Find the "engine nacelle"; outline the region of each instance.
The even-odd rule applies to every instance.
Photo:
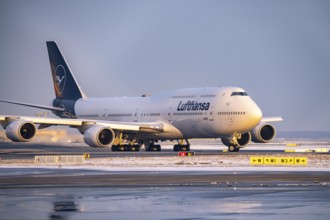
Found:
[[[241,138],[237,139],[237,142],[238,146],[236,147],[243,147],[247,145],[251,140],[251,135],[249,131],[248,133],[242,134],[241,133]],[[234,144],[233,141],[233,136],[229,137],[225,137],[221,138],[222,143],[227,146],[229,147],[230,146]]]
[[[272,125],[268,124],[259,124],[258,126],[254,128],[251,132],[252,136],[252,141],[256,143],[267,143],[273,140],[276,134],[276,130]]]
[[[37,129],[33,123],[31,122],[26,121],[22,120],[17,120],[10,122],[6,127],[6,136],[11,140],[15,142],[27,142],[32,140],[36,133]]]
[[[95,125],[87,129],[84,133],[84,139],[85,143],[92,147],[97,148],[104,148],[111,147],[113,142],[115,138],[115,135],[112,129],[99,126]]]

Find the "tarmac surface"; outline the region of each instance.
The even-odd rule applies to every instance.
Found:
[[[10,168],[1,168],[0,173],[0,219],[48,219],[52,220],[73,219],[194,219],[283,219],[328,219],[330,212],[330,172],[324,172],[193,172],[121,172],[74,169]]]
[[[181,219],[297,219],[328,219],[330,214],[330,154],[297,154],[309,158],[309,165],[305,167],[257,167],[246,165],[244,159],[248,163],[248,157],[252,155],[293,155],[284,153],[275,147],[266,150],[262,147],[243,150],[236,154],[224,153],[212,146],[208,148],[198,147],[194,150],[198,156],[181,158],[168,147],[161,152],[112,152],[107,149],[95,149],[77,144],[68,145],[54,144],[50,145],[27,143],[0,143],[0,219],[48,219],[52,220],[75,219],[160,219],[168,220]],[[64,155],[82,154],[89,153],[91,157],[85,164],[39,165],[34,163],[33,159],[35,155]]]

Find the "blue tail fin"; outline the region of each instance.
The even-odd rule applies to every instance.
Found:
[[[69,68],[64,59],[57,45],[54,41],[48,41],[47,44],[48,51],[51,69],[53,80],[56,98],[60,100],[70,100],[75,101],[86,96],[84,94],[81,90]]]

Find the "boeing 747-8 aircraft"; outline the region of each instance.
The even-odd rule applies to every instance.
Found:
[[[270,142],[275,136],[275,128],[268,122],[281,121],[281,117],[262,118],[262,112],[255,102],[251,99],[243,89],[235,87],[191,88],[180,89],[166,92],[157,95],[137,97],[88,98],[82,91],[65,61],[55,42],[47,42],[50,63],[56,98],[52,101],[52,106],[37,105],[12,101],[0,100],[4,102],[49,110],[61,118],[13,116],[0,115],[0,123],[6,131],[7,137],[13,141],[18,142],[31,141],[36,134],[37,129],[41,129],[56,125],[62,125],[77,128],[83,136],[86,143],[91,147],[110,148],[114,151],[123,150],[131,151],[138,150],[144,144],[146,151],[160,151],[161,147],[157,142],[169,140],[177,140],[178,144],[174,145],[173,151],[190,150],[189,138],[220,138],[231,152],[236,152],[251,141],[259,143]]]

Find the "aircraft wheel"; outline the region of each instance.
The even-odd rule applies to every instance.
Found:
[[[154,147],[155,151],[159,151],[160,153],[161,149],[161,146],[159,145],[155,145]]]
[[[239,151],[239,147],[238,146],[230,145],[228,148],[229,152],[238,152]]]
[[[146,148],[147,153],[148,152],[155,151],[159,151],[160,153],[161,149],[161,146],[159,145],[150,144],[152,145],[148,145],[150,146]]]
[[[177,152],[178,151],[190,151],[190,145],[184,145],[176,144],[178,145],[174,145],[173,150],[173,151]]]
[[[131,145],[131,146],[130,150],[136,152],[138,152],[140,148],[140,146],[136,144],[135,145]]]
[[[182,148],[183,151],[190,151],[190,145],[183,145]]]
[[[118,151],[119,151],[118,146],[119,145],[112,145],[111,150],[115,152]]]

